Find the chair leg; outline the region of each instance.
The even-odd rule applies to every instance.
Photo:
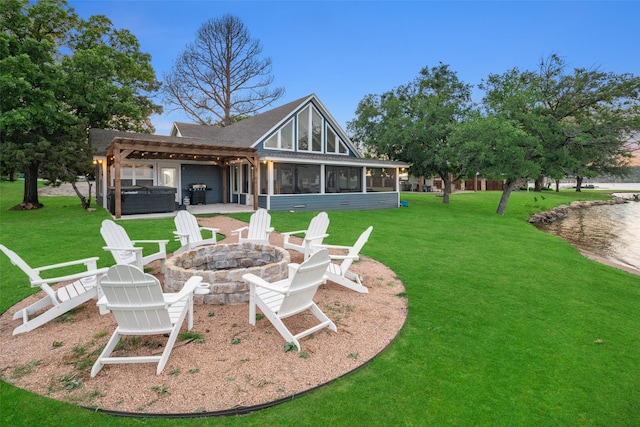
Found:
[[[102,362],[102,359],[110,356],[113,351],[120,340],[121,336],[117,329],[112,336],[102,352],[94,364],[91,371],[91,377],[95,377],[100,370],[101,370],[104,365]]]
[[[264,315],[272,324],[280,334],[285,340],[285,342],[293,342],[300,352],[300,344],[298,340],[289,330],[279,317],[271,310],[267,307],[263,305],[262,301],[258,299],[258,306]]]
[[[163,370],[167,362],[180,331],[180,328],[185,318],[187,310],[183,311],[180,317],[177,321],[170,335],[165,348],[158,363],[157,370],[156,372],[158,376]]]

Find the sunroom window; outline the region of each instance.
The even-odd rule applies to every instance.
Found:
[[[388,192],[395,191],[396,185],[396,173],[395,169],[389,168],[367,168],[366,173],[366,178],[367,192]]]
[[[277,163],[274,166],[274,194],[299,194],[320,193],[320,165],[293,164]]]

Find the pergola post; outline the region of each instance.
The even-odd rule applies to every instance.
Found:
[[[114,180],[114,212],[116,220],[121,218],[122,205],[121,207],[121,151],[119,148],[115,148],[113,153],[114,157]]]

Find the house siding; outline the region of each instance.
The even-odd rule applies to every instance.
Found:
[[[386,192],[382,193],[355,193],[333,194],[291,195],[270,196],[270,204],[269,209],[272,211],[327,211],[350,210],[363,210],[376,209],[397,208],[399,201],[399,194],[395,192]],[[266,196],[262,196],[259,201],[264,197],[264,206],[266,209]]]
[[[189,188],[192,184],[203,183],[207,185],[211,190],[206,191],[206,204],[218,203],[222,203],[223,199],[222,176],[222,171],[220,167],[212,165],[186,164],[181,164],[181,183],[182,197],[189,196]]]

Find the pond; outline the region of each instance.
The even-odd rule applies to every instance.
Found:
[[[579,249],[591,252],[621,264],[640,270],[640,202],[631,201],[623,204],[594,206],[581,209],[569,209],[568,216],[564,219],[550,223],[536,225],[541,230],[559,236]]]

